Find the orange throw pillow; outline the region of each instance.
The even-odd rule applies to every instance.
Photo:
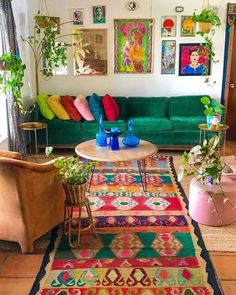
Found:
[[[110,121],[114,121],[118,119],[119,115],[119,107],[117,103],[113,97],[107,94],[103,97],[102,102],[103,106],[107,120]]]
[[[76,121],[80,121],[82,117],[74,105],[74,99],[70,96],[61,96],[61,103],[69,115],[71,119]]]

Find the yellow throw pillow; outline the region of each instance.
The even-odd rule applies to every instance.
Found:
[[[48,104],[54,113],[59,119],[64,120],[70,120],[70,118],[68,114],[62,105],[60,101],[60,97],[59,94],[55,94],[51,96],[50,96],[47,101]]]

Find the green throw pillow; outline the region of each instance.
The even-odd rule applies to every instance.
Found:
[[[56,117],[55,116],[55,115],[47,103],[48,95],[46,94],[41,94],[37,96],[37,103],[39,107],[41,113],[44,118],[51,120]]]

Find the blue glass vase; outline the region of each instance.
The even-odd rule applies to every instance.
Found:
[[[105,130],[106,134],[110,136],[110,149],[113,150],[119,150],[119,143],[118,136],[122,134],[122,131],[116,127],[113,127],[110,129]]]
[[[104,130],[103,119],[102,121],[102,116],[100,117],[99,126],[99,131],[100,132],[96,133],[96,145],[99,146],[103,146],[101,147],[107,146],[107,136]]]
[[[140,139],[133,134],[134,124],[132,120],[131,119],[128,123],[128,133],[124,139],[122,140],[124,141],[122,141],[125,146],[130,147],[134,147],[138,145],[140,141]]]

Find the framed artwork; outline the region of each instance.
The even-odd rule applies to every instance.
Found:
[[[176,47],[176,41],[170,40],[163,40],[162,43],[162,49],[161,68],[161,74],[175,74],[175,65]]]
[[[176,16],[162,16],[161,19],[161,37],[175,37],[176,35]]]
[[[72,15],[72,22],[73,26],[83,26],[84,24],[84,18],[85,14],[84,9],[80,8],[76,8],[78,9],[74,9],[71,11]]]
[[[205,49],[203,44],[197,43],[194,43],[190,44],[180,44],[179,53],[180,54],[179,59],[179,75],[182,76],[195,76],[206,75],[210,75],[210,68],[211,64],[209,59],[208,58],[208,51]]]
[[[106,7],[104,6],[93,6],[93,23],[96,24],[102,23],[106,23]]]
[[[187,36],[191,37],[195,36],[196,27],[196,23],[192,21],[192,16],[181,16],[181,35],[182,37]]]
[[[114,73],[151,73],[152,67],[152,41],[153,19],[115,19],[114,22]]]
[[[103,75],[107,74],[107,29],[85,29],[76,28],[72,29],[73,59],[74,71],[74,75]]]

